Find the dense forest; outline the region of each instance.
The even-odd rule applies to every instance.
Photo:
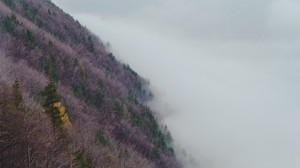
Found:
[[[81,168],[104,167],[119,168],[124,167],[137,168],[146,167],[171,168],[182,167],[176,158],[172,143],[172,138],[166,126],[159,123],[157,117],[146,104],[153,96],[148,88],[149,82],[140,76],[130,66],[119,61],[114,56],[99,39],[77,21],[47,0],[0,0],[0,36],[1,40],[0,47],[0,168],[13,167],[44,167],[77,167]]]

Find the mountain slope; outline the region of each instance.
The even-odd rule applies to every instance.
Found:
[[[1,27],[0,34],[1,39],[0,48],[0,89],[1,93],[0,106],[0,124],[1,128],[0,141],[0,167],[173,167],[181,167],[176,158],[173,150],[171,137],[166,127],[160,126],[152,112],[144,103],[151,98],[151,93],[147,88],[148,82],[142,78],[127,65],[119,62],[94,35],[72,18],[49,1],[23,0],[1,0],[0,5],[0,23]],[[41,93],[52,81],[57,89],[57,93],[60,97],[59,101],[50,103],[52,110],[56,110],[60,116],[57,120],[62,123],[58,126],[53,124],[53,117],[46,105],[47,97]],[[72,125],[68,127],[64,127],[66,121],[62,116],[66,116]],[[22,101],[15,104],[17,95],[22,95]]]

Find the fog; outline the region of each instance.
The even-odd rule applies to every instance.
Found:
[[[205,168],[298,168],[300,164],[300,64],[300,2],[295,0],[154,0],[150,1],[144,0],[52,0],[58,5],[77,19],[96,34],[105,42],[109,42],[115,55],[121,60],[128,63],[141,75],[150,80],[151,86],[155,93],[155,100],[149,104],[163,117],[162,122],[167,124],[175,140],[175,144],[186,150],[187,155],[191,154],[195,161],[196,167]],[[178,155],[182,160],[182,152],[178,149]],[[188,168],[193,165],[186,163]]]

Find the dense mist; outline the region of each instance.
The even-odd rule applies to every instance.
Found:
[[[177,145],[186,150],[186,155],[191,155],[198,168],[298,168],[300,164],[300,53],[300,2],[293,0],[186,0],[133,0],[129,1],[119,0],[52,0],[59,6],[72,15],[96,34],[105,42],[109,42],[115,55],[122,61],[127,63],[140,74],[150,80],[156,98],[150,104],[162,117],[162,122],[166,123],[171,131]],[[183,152],[178,148],[178,156],[181,158]]]

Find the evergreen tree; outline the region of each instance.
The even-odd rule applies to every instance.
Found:
[[[59,109],[56,106],[55,108],[55,103],[61,102],[60,101],[60,96],[58,95],[56,86],[53,80],[54,79],[50,79],[49,83],[48,84],[41,93],[43,97],[44,95],[46,98],[44,103],[43,106],[47,114],[51,117],[53,126],[53,129],[62,125],[62,121],[61,121]]]
[[[19,80],[18,82],[17,78],[12,86],[13,90],[12,89],[13,101],[13,105],[18,109],[24,108],[23,107],[23,98],[20,87]]]

